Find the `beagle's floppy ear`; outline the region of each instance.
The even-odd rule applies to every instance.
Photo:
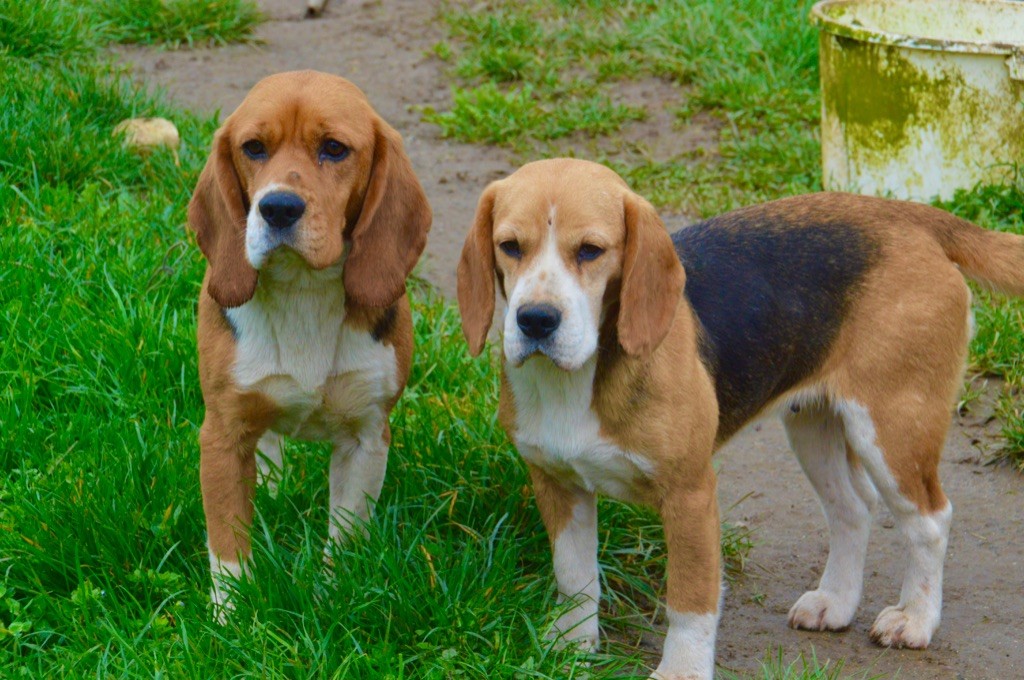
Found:
[[[685,285],[685,273],[662,221],[650,203],[630,191],[624,198],[625,241],[617,332],[620,344],[627,354],[646,357],[662,342],[670,330]]]
[[[229,136],[223,127],[215,136],[212,151],[200,176],[188,207],[188,224],[195,231],[198,244],[209,264],[209,277],[208,292],[221,307],[238,307],[252,298],[259,275],[247,259],[245,246],[248,203],[232,159]]]
[[[495,264],[493,240],[493,216],[496,188],[493,183],[484,192],[479,200],[473,225],[466,238],[457,270],[457,295],[463,330],[471,356],[478,356],[482,350],[493,318],[495,291]]]
[[[375,143],[369,182],[358,219],[351,232],[351,247],[344,266],[343,281],[347,296],[360,305],[374,307],[389,307],[405,293],[405,282],[424,249],[432,218],[431,208],[406,154],[399,134],[380,119],[376,123]]]

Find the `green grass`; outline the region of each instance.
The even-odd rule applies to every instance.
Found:
[[[563,2],[497,0],[482,4],[452,0],[442,5],[447,37],[433,48],[436,56],[446,62],[457,82],[452,85],[453,103],[448,111],[424,110],[424,118],[437,124],[445,135],[465,141],[496,143],[511,147],[521,161],[580,153],[579,135],[596,138],[584,147],[587,157],[610,164],[632,187],[661,208],[703,217],[765,200],[821,189],[817,32],[806,19],[811,3],[768,0],[665,2],[654,0]],[[1024,405],[1019,396],[1024,388],[1024,305],[979,291],[976,300],[978,331],[972,346],[971,370],[1003,378],[1007,384],[998,406],[1005,442],[1001,455],[1024,471]],[[714,120],[715,149],[687,149],[670,158],[655,158],[657,149],[621,149],[617,137],[628,132],[629,122],[653,113],[662,101],[626,102],[624,84],[643,78],[657,78],[669,94],[679,131],[696,121]],[[942,206],[990,228],[1023,232],[1024,176],[1012,172],[1005,183],[962,192]]]
[[[624,121],[642,118],[644,113],[639,108],[612,103],[607,96],[596,94],[569,100],[552,117],[550,110],[536,99],[534,87],[528,85],[518,88],[503,90],[492,83],[486,83],[474,89],[456,89],[453,93],[454,102],[452,115],[428,114],[428,118],[441,126],[443,134],[475,141],[502,143],[511,141],[523,135],[525,130],[542,139],[557,139],[579,131],[591,134],[602,134],[616,131]]]
[[[40,0],[36,2],[21,2],[17,0],[0,0],[0,55],[30,58],[45,58],[60,57],[69,59],[89,54],[97,47],[96,26],[88,9],[79,4],[57,0]]]
[[[252,31],[264,19],[254,0],[134,0],[130,2],[115,0],[39,0],[32,2],[17,0],[0,0],[0,55],[30,58],[71,58],[88,56],[99,47],[111,42],[149,44],[163,44],[170,47],[200,44],[222,44],[253,40]]]
[[[999,397],[996,412],[1000,419],[1005,443],[997,457],[1006,459],[1024,473],[1024,401],[1020,398],[1024,387],[1024,301],[991,294],[975,286],[975,316],[977,331],[971,346],[971,371],[1004,379],[1007,385]],[[1024,235],[1024,166],[1012,168],[1007,180],[1003,185],[978,187],[968,192],[958,192],[950,202],[940,205],[965,218],[990,228]]]
[[[649,114],[659,102],[632,103],[621,98],[621,83],[647,77],[661,80],[679,96],[673,112],[681,128],[703,113],[717,121],[717,148],[686,150],[671,158],[654,160],[650,149],[628,154],[625,162],[614,153],[605,158],[637,190],[662,206],[705,216],[747,203],[815,189],[820,184],[817,136],[817,34],[806,22],[810,2],[743,0],[727,3],[705,0],[684,3],[649,0],[583,2],[530,0],[524,2],[446,3],[443,15],[450,36],[435,47],[435,55],[448,62],[461,84],[453,85],[453,105],[449,111],[425,110],[425,119],[437,123],[445,135],[458,139],[510,145],[524,158],[573,154],[576,146],[556,142],[574,132],[585,136],[608,135]]]
[[[202,43],[222,45],[232,42],[253,40],[252,31],[262,20],[262,14],[253,0],[135,0],[128,2],[117,0],[88,0],[98,20],[109,26],[108,34],[113,41],[121,43],[153,44],[164,43],[174,47]]]
[[[845,663],[841,660],[837,662],[819,662],[813,648],[809,658],[802,654],[787,663],[782,648],[766,653],[762,661],[761,672],[750,677],[760,680],[840,680],[844,678],[862,680],[877,680],[884,676],[872,675],[870,670],[851,673],[845,670]],[[728,671],[720,671],[719,675],[725,680],[735,680],[738,676]]]

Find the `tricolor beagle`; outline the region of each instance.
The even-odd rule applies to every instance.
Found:
[[[830,528],[830,553],[819,588],[802,595],[789,612],[790,625],[811,630],[842,629],[850,624],[860,599],[871,509],[880,492],[906,538],[908,559],[899,603],[880,612],[870,633],[880,645],[924,648],[939,624],[943,563],[952,508],[938,480],[937,466],[964,367],[970,328],[970,294],[961,273],[1005,292],[1024,295],[1024,237],[989,232],[930,206],[836,193],[801,196],[743,209],[668,234],[654,209],[610,170],[591,162],[561,159],[531,163],[484,190],[458,268],[458,300],[471,353],[481,353],[494,312],[494,278],[508,306],[504,319],[500,420],[528,464],[540,512],[550,537],[559,598],[578,604],[556,620],[556,630],[588,649],[598,646],[597,492],[654,506],[663,518],[668,553],[667,634],[663,656],[653,678],[711,678],[720,596],[719,521],[711,452],[745,424],[762,414],[781,413],[796,455],[819,496]]]
[[[388,416],[404,387],[409,373],[413,339],[405,281],[424,247],[432,212],[403,148],[400,135],[376,114],[361,91],[345,79],[310,71],[277,74],[260,81],[218,131],[188,209],[188,219],[208,264],[199,299],[198,330],[199,368],[206,413],[200,433],[201,481],[216,605],[226,603],[218,574],[240,574],[250,553],[249,535],[257,470],[264,474],[280,464],[280,435],[330,442],[330,537],[337,538],[368,514],[382,487],[390,438]]]

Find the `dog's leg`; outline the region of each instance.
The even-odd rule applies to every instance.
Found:
[[[282,438],[278,433],[268,430],[259,440],[257,444],[257,476],[258,484],[263,485],[265,484],[272,495],[276,496],[283,469],[282,444]]]
[[[721,586],[720,557],[720,529],[715,476],[709,462],[700,478],[687,479],[687,488],[670,489],[660,508],[664,524],[668,555],[668,581],[667,616],[669,625],[661,662],[652,677],[661,680],[711,680],[714,670],[715,641],[719,617]]]
[[[211,596],[217,618],[222,621],[226,611],[231,608],[228,594],[222,581],[223,576],[239,577],[245,570],[245,564],[252,552],[249,533],[253,515],[253,499],[256,476],[255,449],[260,432],[243,424],[236,423],[226,424],[208,412],[200,431],[200,479],[207,527],[209,555],[213,582]]]
[[[338,541],[349,535],[359,527],[363,528],[381,491],[385,477],[390,439],[390,432],[385,415],[381,414],[354,435],[338,439],[333,448],[330,464],[329,482],[330,488],[330,515],[329,534],[331,541]]]
[[[537,467],[529,465],[537,504],[551,544],[559,605],[567,607],[555,622],[553,632],[565,643],[577,643],[584,651],[595,651],[599,645],[598,605],[600,596],[600,586],[597,561],[597,521],[596,496],[581,489],[567,487]]]
[[[789,611],[789,625],[795,628],[810,630],[842,630],[850,625],[861,597],[864,565],[870,529],[874,490],[858,462],[848,457],[842,422],[829,407],[804,406],[800,412],[787,414],[784,421],[791,446],[818,496],[829,528],[829,551],[826,566],[817,589],[804,593]]]
[[[926,648],[939,625],[941,616],[943,565],[947,544],[952,508],[938,481],[938,462],[950,418],[949,410],[940,403],[936,406],[923,399],[917,406],[905,398],[899,402],[892,400],[868,408],[856,401],[846,400],[838,409],[843,418],[849,443],[860,458],[895,519],[908,547],[908,556],[899,603],[884,609],[873,624],[870,636],[883,646]]]

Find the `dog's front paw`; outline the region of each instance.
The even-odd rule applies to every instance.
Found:
[[[873,641],[881,646],[901,648],[924,649],[929,645],[932,635],[938,626],[937,617],[915,615],[898,606],[891,606],[882,610],[870,630],[870,635]]]
[[[840,631],[848,628],[854,616],[856,609],[856,602],[845,601],[841,595],[818,589],[804,593],[797,601],[789,611],[788,620],[790,628],[815,631]]]
[[[555,648],[562,649],[575,645],[579,651],[587,653],[593,653],[598,651],[600,646],[599,633],[595,624],[594,630],[581,633],[580,626],[566,633],[562,633],[557,629],[553,630],[551,636],[555,641]]]
[[[669,625],[665,640],[663,656],[656,670],[650,677],[657,680],[711,680],[714,674],[715,638],[719,616],[717,612],[704,614],[691,612],[678,612],[670,606],[665,609]]]
[[[596,616],[592,616],[583,620],[577,615],[573,615],[580,608],[576,608],[560,618],[555,622],[549,635],[554,640],[557,648],[562,649],[575,644],[580,651],[590,653],[598,651],[600,643],[598,622]]]
[[[649,680],[710,680],[710,678],[703,676],[690,673],[684,674],[675,673],[669,670],[664,670],[660,667],[649,676]]]
[[[212,588],[211,586],[210,597],[214,622],[220,625],[225,625],[229,617],[235,608],[227,585],[218,583],[216,579]]]

